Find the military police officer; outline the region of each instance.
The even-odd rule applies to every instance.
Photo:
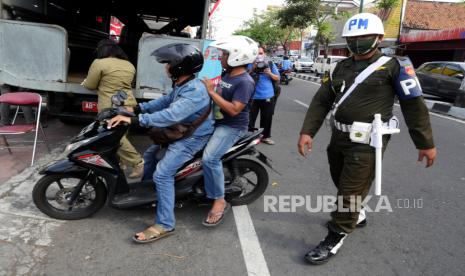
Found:
[[[300,134],[298,149],[301,155],[306,156],[311,150],[314,137],[328,115],[332,130],[331,140],[327,150],[331,176],[338,192],[338,200],[342,200],[344,212],[336,209],[331,215],[332,219],[328,224],[328,235],[316,248],[311,249],[304,257],[310,264],[322,264],[336,254],[346,236],[358,226],[362,226],[366,224],[364,211],[348,209],[355,206],[354,200],[366,198],[375,174],[375,149],[368,144],[351,139],[353,126],[372,122],[375,114],[380,113],[383,121],[388,123],[393,116],[394,99],[397,95],[410,135],[419,153],[418,160],[422,161],[426,156],[427,162],[426,167],[432,166],[436,156],[436,149],[434,145],[428,112],[421,93],[421,88],[409,59],[404,57],[386,57],[377,49],[385,34],[382,22],[375,14],[361,13],[349,18],[344,27],[342,37],[346,38],[347,44],[352,56],[339,62],[333,71],[326,75],[322,80],[322,85],[310,103]],[[390,136],[383,136],[383,146],[387,144]],[[354,136],[359,137],[363,133],[358,133]]]

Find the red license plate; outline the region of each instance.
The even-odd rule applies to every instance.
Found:
[[[85,112],[98,112],[97,103],[98,102],[93,102],[83,101],[82,104],[82,110]]]

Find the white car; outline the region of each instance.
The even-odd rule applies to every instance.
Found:
[[[304,57],[297,59],[294,63],[294,70],[297,72],[312,71],[312,65],[315,63],[309,58]]]
[[[316,76],[318,76],[322,75],[326,72],[329,72],[333,70],[336,65],[336,62],[343,59],[348,58],[344,56],[327,56],[326,58],[322,56],[318,56],[320,57],[317,57],[314,64],[313,65],[313,70]]]

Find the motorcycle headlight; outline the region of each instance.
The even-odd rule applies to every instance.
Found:
[[[92,130],[93,130],[94,126],[95,126],[95,122],[92,122],[92,123],[83,128],[78,135],[79,136],[85,135],[86,134]]]

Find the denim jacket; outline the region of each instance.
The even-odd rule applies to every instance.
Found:
[[[141,126],[146,127],[167,127],[177,123],[187,123],[192,122],[206,112],[209,106],[211,100],[208,94],[205,86],[201,80],[194,79],[180,86],[176,86],[171,93],[160,98],[144,103],[139,104],[141,111],[138,118]],[[193,136],[202,136],[212,134],[214,130],[214,121],[211,114],[194,132]]]

